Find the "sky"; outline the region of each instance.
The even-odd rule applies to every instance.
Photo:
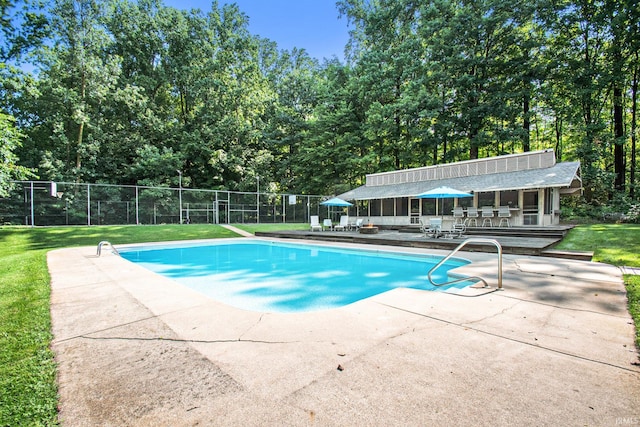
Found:
[[[221,8],[223,4],[236,3],[241,11],[249,17],[249,30],[252,34],[269,39],[277,43],[279,49],[291,50],[295,47],[304,48],[310,56],[317,58],[320,62],[325,58],[329,59],[335,56],[342,61],[344,60],[344,48],[348,40],[348,32],[349,28],[345,17],[340,17],[334,0],[238,0],[232,1],[218,0]],[[211,10],[212,0],[164,0],[164,5],[182,9],[201,9],[204,13]]]

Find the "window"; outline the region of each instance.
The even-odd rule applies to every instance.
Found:
[[[369,204],[369,200],[358,200],[360,201],[356,201],[357,211],[357,216],[369,216],[369,208],[368,210]]]
[[[472,197],[467,197],[463,198],[458,198],[458,206],[465,208],[474,206],[473,205],[473,202],[474,198]]]
[[[452,213],[454,205],[454,199],[452,198],[444,198],[446,199],[441,199],[441,203],[438,212],[439,215],[452,215]]]
[[[422,215],[435,215],[435,199],[422,199]]]
[[[411,214],[412,216],[416,216],[420,215],[420,199],[411,199]]]
[[[538,210],[538,192],[536,191],[526,191],[528,192],[524,192],[524,198],[523,196],[524,204],[524,209],[537,212]]]
[[[495,193],[493,192],[479,192],[478,195],[478,205],[477,205],[479,208],[483,206],[492,206],[492,208],[495,204]]]
[[[525,191],[523,194],[523,225],[538,225],[538,191]]]
[[[544,213],[547,214],[551,214],[553,209],[553,190],[548,188],[544,190]]]
[[[408,204],[408,198],[400,198],[396,199],[396,215],[399,216],[407,216],[409,215]]]
[[[500,194],[500,206],[518,207],[518,191],[516,190],[509,190],[507,191],[501,191]]]
[[[381,214],[382,204],[380,199],[375,199],[370,201],[370,216],[381,216]]]
[[[395,214],[395,199],[389,198],[382,200],[382,215],[385,216],[394,216]]]

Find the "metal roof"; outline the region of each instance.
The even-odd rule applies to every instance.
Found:
[[[362,186],[339,195],[339,198],[347,200],[361,200],[380,199],[400,197],[412,197],[440,186],[446,186],[467,192],[478,192],[533,189],[546,188],[572,188],[579,189],[581,185],[581,180],[579,176],[580,162],[562,162],[549,167],[517,171],[429,180],[414,182],[405,182],[386,185]]]

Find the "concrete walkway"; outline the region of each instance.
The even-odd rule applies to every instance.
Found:
[[[47,255],[52,281],[53,348],[59,366],[60,416],[63,426],[190,426],[194,425],[295,426],[468,426],[602,426],[640,423],[640,371],[632,321],[626,309],[626,296],[619,268],[595,263],[516,256],[504,256],[504,290],[473,297],[400,288],[338,309],[311,313],[289,314],[249,312],[226,306],[111,254],[95,257],[95,247],[54,250]],[[464,253],[474,263],[463,268],[496,283],[496,254]],[[404,248],[408,252],[422,252],[418,249]]]
[[[623,274],[640,275],[640,268],[634,267],[624,266],[620,267],[620,268]]]
[[[241,229],[231,225],[225,224],[220,224],[220,226],[234,232],[235,233],[241,236],[246,237],[254,237],[254,235],[253,234]]]

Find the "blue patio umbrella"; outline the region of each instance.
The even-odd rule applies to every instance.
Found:
[[[349,207],[353,205],[353,204],[337,197],[335,197],[320,203],[322,205],[328,206],[327,207],[327,215],[330,216],[329,208],[333,206],[334,207]]]
[[[456,189],[445,186],[441,186],[436,188],[417,195],[414,197],[418,198],[437,199],[454,198],[473,197],[473,195]],[[436,200],[436,217],[438,214],[438,203]]]
[[[328,206],[348,207],[353,205],[354,204],[339,198],[335,197],[333,198],[320,203],[323,205]]]

